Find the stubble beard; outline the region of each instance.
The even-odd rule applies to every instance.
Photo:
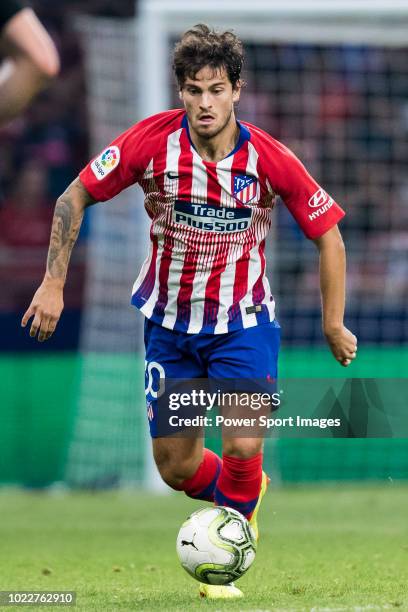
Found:
[[[223,125],[218,128],[215,129],[215,131],[208,132],[201,132],[201,130],[197,130],[197,132],[200,137],[201,138],[205,140],[210,140],[214,138],[220,134],[226,128],[230,121],[233,112],[233,108],[232,107],[227,118],[223,124]]]

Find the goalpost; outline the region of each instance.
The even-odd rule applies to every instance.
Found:
[[[386,3],[377,0],[309,1],[289,0],[285,2],[229,0],[139,0],[135,21],[86,19],[81,24],[87,64],[93,154],[114,136],[135,121],[178,104],[170,57],[172,43],[185,30],[201,21],[221,29],[234,29],[245,43],[247,59],[245,77],[247,84],[239,106],[239,116],[262,127],[294,150],[320,182],[339,200],[354,210],[344,224],[349,243],[349,302],[352,324],[366,342],[395,345],[408,338],[406,303],[408,263],[401,258],[401,248],[407,241],[398,221],[401,203],[408,203],[406,178],[408,113],[404,100],[408,100],[408,6],[405,0],[391,0]],[[140,196],[131,191],[120,195],[113,204],[93,208],[88,263],[88,282],[81,347],[84,354],[79,383],[78,415],[68,462],[69,479],[73,484],[102,486],[110,482],[143,484],[153,489],[161,488],[152,460],[145,418],[141,354],[138,367],[132,355],[141,344],[141,330],[136,331],[137,321],[126,300],[147,246],[147,221]],[[315,308],[318,303],[317,262],[314,246],[302,239],[282,205],[274,211],[273,231],[268,249],[268,263],[272,289],[277,293],[278,314],[294,344],[311,347],[321,341],[320,320]],[[344,475],[354,475],[356,456],[344,461]],[[403,375],[402,363],[395,362],[394,375]],[[276,456],[269,467],[279,479]],[[381,452],[390,457],[388,441],[384,440]],[[360,476],[367,475],[363,456]],[[298,446],[304,460],[308,460],[307,451]],[[302,477],[293,466],[293,479]],[[316,461],[323,446],[315,450]],[[399,457],[401,471],[407,467]],[[396,314],[390,325],[389,313]],[[307,474],[313,477],[313,465]]]

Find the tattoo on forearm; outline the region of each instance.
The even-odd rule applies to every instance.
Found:
[[[74,207],[72,200],[72,192],[76,187],[75,182],[58,200],[55,208],[53,221],[47,263],[47,270],[51,277],[65,280],[69,261],[72,249],[76,241],[82,221],[83,213]]]

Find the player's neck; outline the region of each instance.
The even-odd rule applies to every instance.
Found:
[[[211,139],[203,138],[193,130],[190,127],[190,137],[197,152],[204,161],[213,162],[218,162],[225,158],[234,150],[239,139],[240,131],[236,121],[235,115],[233,112],[227,125],[223,128],[224,129]]]

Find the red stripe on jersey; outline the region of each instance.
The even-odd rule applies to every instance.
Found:
[[[157,300],[153,311],[156,316],[160,317],[164,317],[164,311],[168,301],[168,283],[169,269],[171,261],[171,257],[174,241],[171,235],[164,231],[164,242],[161,257],[158,276],[159,284],[159,291]],[[167,153],[167,147],[165,146],[159,150],[153,159],[153,166],[154,178],[159,189],[161,197],[164,199],[166,196],[164,189],[164,185]]]
[[[232,302],[228,312],[230,321],[239,318],[241,315],[239,305],[240,300],[244,298],[247,292],[248,286],[248,274],[250,245],[245,245],[245,251],[242,256],[238,259],[236,263]],[[235,155],[231,169],[231,193],[234,194],[234,176],[245,174],[248,161],[248,142],[247,141]],[[235,197],[235,201],[237,208],[245,206]]]
[[[203,161],[207,172],[207,203],[211,204],[220,205],[221,193],[221,187],[218,181],[217,172],[217,167],[215,163]]]
[[[233,304],[235,304],[245,297],[247,292],[248,280],[248,272],[249,260],[250,254],[248,249],[245,252],[237,262],[236,265],[236,270],[233,293]]]
[[[246,251],[237,262],[236,265],[232,304],[228,311],[229,319],[229,323],[240,319],[241,313],[239,304],[240,300],[244,298],[247,292],[248,284],[249,251]]]
[[[166,305],[168,301],[168,285],[169,271],[174,243],[173,237],[165,234],[163,251],[162,253],[159,271],[159,291],[157,300],[153,311],[156,316],[163,318]]]
[[[191,201],[192,182],[193,162],[193,156],[189,139],[185,129],[180,134],[180,155],[178,163],[179,184],[178,185],[178,198],[187,201]]]
[[[164,187],[165,172],[166,166],[167,151],[167,147],[164,146],[155,152],[153,159],[153,173],[154,179],[159,189],[161,196],[165,196]]]
[[[193,248],[189,247],[185,255],[180,281],[180,287],[177,298],[177,320],[188,326],[191,310],[191,296],[193,288],[193,282],[196,270],[197,260],[197,252],[194,247],[194,238],[192,234],[190,240]],[[179,184],[178,185],[178,198],[191,203],[192,191],[193,156],[189,139],[185,129],[183,130],[180,137],[180,155],[178,163]]]

